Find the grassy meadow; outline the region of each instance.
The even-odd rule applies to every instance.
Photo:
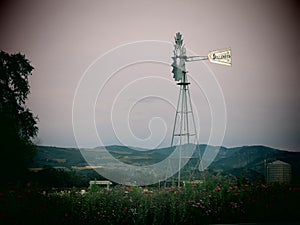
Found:
[[[207,181],[202,184],[190,184],[180,188],[176,187],[129,187],[117,185],[110,188],[101,187],[94,185],[84,189],[76,188],[56,189],[52,188],[47,190],[35,187],[29,182],[21,186],[8,182],[0,193],[0,224],[68,224],[73,225],[94,224],[192,224],[232,223],[241,222],[300,221],[300,188],[277,184],[271,185],[266,185],[261,182],[250,182],[246,180],[242,182],[224,182],[220,184],[213,181]]]

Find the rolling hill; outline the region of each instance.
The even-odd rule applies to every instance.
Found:
[[[253,177],[264,174],[265,162],[271,162],[276,160],[280,160],[291,164],[294,177],[300,180],[300,152],[292,152],[284,151],[264,146],[240,146],[242,147],[229,148],[221,147],[215,159],[208,168],[209,171],[214,171],[223,172],[237,176],[246,176]],[[45,146],[38,146],[36,155],[29,168],[42,168],[46,166],[57,168],[64,168],[68,170],[84,170],[91,169],[88,165],[80,151],[87,151],[94,152],[96,158],[98,151],[103,151],[104,147],[100,147],[89,149],[81,149],[81,150],[74,148],[64,148]],[[150,150],[130,147],[113,145],[104,148],[115,158],[125,163],[135,165],[150,165],[161,161],[170,155],[174,151],[174,147],[165,148]],[[183,175],[188,173],[199,161],[197,155],[203,154],[204,150],[209,151],[213,151],[218,148],[213,146],[200,145],[194,155],[183,169]]]

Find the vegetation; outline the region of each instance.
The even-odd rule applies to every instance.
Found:
[[[226,223],[245,222],[300,221],[299,211],[300,189],[296,187],[283,186],[278,184],[268,186],[260,182],[252,183],[245,180],[241,182],[230,180],[221,184],[213,180],[208,180],[202,184],[193,184],[180,188],[171,187],[166,189],[133,187],[117,186],[110,189],[97,186],[93,186],[86,191],[74,188],[64,189],[55,189],[46,191],[42,189],[34,189],[30,182],[24,189],[16,189],[12,184],[8,184],[5,191],[0,192],[0,224],[7,224],[81,224],[152,224],[193,224]]]
[[[30,92],[29,87],[28,78],[33,69],[33,68],[23,54],[11,54],[1,51],[0,54],[0,132],[0,145],[1,149],[0,166],[0,174],[3,180],[20,178],[25,173],[27,164],[34,155],[34,146],[31,139],[37,134],[38,129],[36,125],[37,118],[33,114],[25,105],[27,97]]]
[[[86,188],[89,184],[89,181],[96,179],[99,180],[103,180],[104,178],[95,171],[93,170],[77,171],[73,170],[67,171],[63,169],[57,169],[50,167],[44,167],[43,169],[37,172],[32,172],[28,174],[27,175],[28,180],[30,180],[32,184],[33,185],[37,187],[42,188],[45,190],[51,189],[52,187],[61,188],[82,187]]]

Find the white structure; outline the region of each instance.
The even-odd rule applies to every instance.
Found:
[[[291,165],[287,163],[286,163],[279,160],[269,163],[268,162],[266,170],[267,182],[268,184],[273,183],[278,183],[289,184],[291,180]]]
[[[90,186],[95,185],[106,185],[107,187],[108,189],[110,185],[113,185],[111,184],[113,183],[107,180],[98,181],[94,180],[95,181],[91,181],[89,182]]]

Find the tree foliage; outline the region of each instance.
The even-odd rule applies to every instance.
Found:
[[[12,179],[16,176],[20,176],[22,171],[26,168],[26,164],[32,157],[34,153],[34,146],[31,139],[36,136],[38,131],[37,123],[37,119],[26,105],[26,100],[30,92],[30,88],[28,78],[31,74],[34,68],[30,64],[29,60],[27,60],[23,54],[9,54],[1,50],[0,55],[0,135],[0,140],[1,156],[0,165],[1,175],[8,176]]]

